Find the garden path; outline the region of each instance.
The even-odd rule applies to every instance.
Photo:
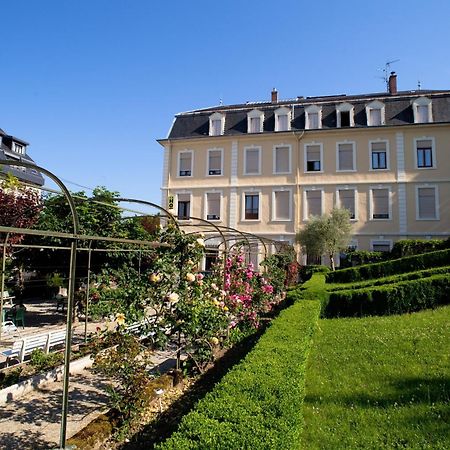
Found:
[[[62,382],[51,382],[43,387],[33,391],[17,400],[2,407],[0,411],[0,449],[45,449],[58,448],[61,416]],[[107,398],[105,391],[107,380],[89,370],[85,370],[81,373],[70,377],[69,411],[67,429],[67,438],[71,437],[102,413],[106,409]],[[172,365],[171,352],[155,352],[152,360],[155,369],[166,370]]]

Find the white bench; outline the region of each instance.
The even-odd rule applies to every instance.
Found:
[[[48,333],[26,337],[13,343],[13,347],[0,353],[7,358],[6,363],[8,367],[10,359],[16,359],[21,363],[24,361],[25,357],[31,354],[33,350],[40,349],[47,353],[49,353],[51,349],[65,343],[66,330],[56,330]]]
[[[129,334],[135,335],[139,340],[142,340],[148,337],[152,337],[157,333],[153,332],[146,332],[148,331],[143,332],[145,329],[147,324],[154,324],[156,320],[156,316],[154,316],[149,319],[145,319],[139,322],[136,322],[131,324],[126,327],[126,332]]]
[[[8,304],[11,306],[13,306],[13,301],[15,298],[15,296],[10,296],[8,291],[6,290],[4,291],[2,291],[2,296],[3,302],[4,304]]]

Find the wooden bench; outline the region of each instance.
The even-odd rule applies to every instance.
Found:
[[[6,357],[6,365],[8,366],[11,359],[17,359],[20,363],[24,362],[25,357],[31,354],[34,350],[38,349],[42,350],[46,353],[49,353],[51,349],[64,344],[65,342],[66,330],[58,330],[43,334],[28,336],[13,343],[13,347],[0,353]]]
[[[15,298],[15,296],[10,296],[8,291],[6,290],[4,291],[2,291],[2,296],[3,302],[4,304],[8,304],[11,306],[13,306],[13,301]]]

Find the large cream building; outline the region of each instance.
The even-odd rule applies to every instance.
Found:
[[[173,208],[181,220],[189,221],[190,216],[200,217],[222,225],[253,233],[276,240],[294,242],[296,232],[304,226],[310,216],[328,212],[336,205],[351,210],[353,226],[352,245],[358,249],[389,250],[396,240],[408,238],[442,238],[450,235],[450,91],[397,91],[397,76],[391,73],[388,92],[371,94],[297,98],[293,100],[279,100],[277,91],[272,91],[271,101],[208,108],[177,114],[167,138],[159,140],[164,149],[162,204],[166,206],[173,201]]]

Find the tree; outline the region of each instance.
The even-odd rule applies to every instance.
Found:
[[[302,249],[312,256],[320,257],[324,254],[329,255],[331,269],[335,270],[334,254],[347,248],[350,240],[351,234],[350,212],[346,209],[334,208],[329,215],[323,215],[320,217],[312,217],[304,229],[298,232],[296,238],[297,242],[302,246]]]

